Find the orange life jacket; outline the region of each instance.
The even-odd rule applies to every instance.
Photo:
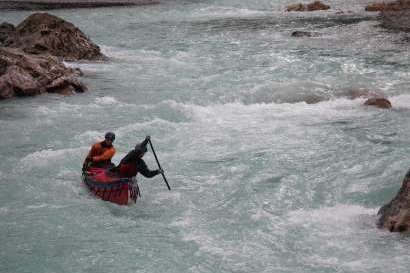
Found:
[[[114,155],[116,151],[113,145],[109,146],[104,145],[104,140],[103,142],[95,143],[92,147],[87,157],[88,160],[92,160],[94,162],[102,162],[111,163],[111,159]]]

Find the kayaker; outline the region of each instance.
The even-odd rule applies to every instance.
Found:
[[[134,149],[132,150],[121,160],[119,165],[111,170],[118,173],[122,177],[135,177],[139,172],[145,177],[150,178],[155,176],[159,174],[163,174],[164,173],[162,169],[152,170],[149,169],[146,164],[142,158],[147,151],[147,145],[150,139],[150,136],[147,136],[144,141],[136,145]]]
[[[90,167],[111,168],[115,166],[111,161],[111,159],[114,155],[116,151],[113,145],[115,138],[115,134],[112,132],[107,132],[105,135],[105,140],[101,142],[95,143],[91,148],[83,164],[83,170],[87,170]]]

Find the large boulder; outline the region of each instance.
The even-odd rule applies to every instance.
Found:
[[[378,227],[387,229],[392,232],[399,232],[408,231],[410,228],[410,169],[406,175],[399,191],[395,197],[387,204],[380,209],[378,213],[380,216],[378,223]]]
[[[8,37],[2,40],[3,46],[18,48],[22,49],[24,52],[32,54],[50,54],[69,61],[82,60],[101,60],[107,58],[100,52],[100,48],[86,37],[83,32],[72,24],[58,17],[45,13],[34,13],[28,17],[13,30],[8,25]],[[0,27],[0,40],[2,31]]]
[[[39,55],[27,54],[19,49],[0,47],[0,100],[17,96],[31,96],[47,92],[53,92],[67,94],[78,92],[84,92],[87,88],[78,80],[78,76],[82,74],[79,69],[68,68],[54,56],[48,55]]]
[[[330,9],[330,6],[326,5],[319,1],[315,1],[309,4],[296,4],[290,5],[287,7],[287,11],[313,11],[322,10],[326,10]]]

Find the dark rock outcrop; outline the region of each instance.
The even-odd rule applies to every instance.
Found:
[[[78,60],[102,60],[107,58],[100,52],[100,48],[89,40],[79,29],[72,24],[58,17],[45,13],[35,13],[28,17],[13,30],[8,26],[6,31],[2,32],[8,37],[2,41],[3,46],[23,49],[24,52],[32,54],[50,54],[69,61]],[[2,33],[0,29],[0,38]]]
[[[391,102],[385,98],[379,97],[375,97],[377,98],[370,98],[365,101],[364,105],[368,106],[372,106],[384,109],[388,109],[392,107]]]
[[[15,29],[14,25],[10,24],[11,23],[3,22],[5,23],[0,24],[0,45],[2,45],[4,41],[15,33]]]
[[[18,49],[6,48],[0,48],[0,99],[10,98],[16,96],[31,96],[47,92],[66,94],[71,94],[75,92],[83,92],[87,89],[77,78],[81,73],[78,69],[68,68],[61,62],[57,58],[50,55],[34,55],[25,53]]]
[[[291,36],[294,37],[320,37],[321,35],[320,33],[316,32],[300,31],[295,31],[293,32],[292,32]]]
[[[404,179],[401,187],[398,193],[389,203],[385,205],[379,210],[378,214],[380,217],[378,223],[378,227],[387,229],[392,232],[397,232],[408,231],[410,228],[410,169],[406,175]]]
[[[290,5],[287,7],[287,11],[313,11],[322,10],[326,10],[330,9],[330,6],[326,5],[319,1],[315,1],[309,4],[298,4]]]

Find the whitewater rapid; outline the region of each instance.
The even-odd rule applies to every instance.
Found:
[[[397,193],[408,167],[410,96],[408,92],[409,64],[408,46],[403,33],[390,33],[379,27],[375,15],[362,11],[366,1],[328,1],[334,10],[307,14],[282,12],[291,1],[232,1],[167,1],[159,5],[145,7],[59,10],[51,12],[74,23],[99,45],[111,61],[100,63],[70,63],[66,65],[82,68],[89,92],[68,97],[52,94],[0,102],[0,244],[0,272],[313,272],[403,272],[409,267],[408,237],[376,229],[377,210]],[[115,131],[116,163],[147,135],[151,137],[172,189],[168,191],[161,177],[150,179],[138,177],[142,198],[135,204],[123,207],[95,199],[81,183],[80,172],[83,160],[91,145],[102,138],[106,131]],[[363,106],[365,98],[349,96],[353,88],[380,92],[392,102],[393,109],[385,110]],[[29,11],[0,11],[0,19],[16,24],[28,15]],[[290,33],[295,30],[321,32],[321,37],[293,38]],[[149,152],[145,158],[149,168],[156,169],[154,156]]]

